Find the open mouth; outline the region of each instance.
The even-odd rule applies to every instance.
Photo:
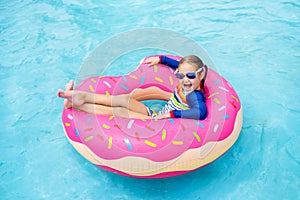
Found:
[[[184,90],[187,91],[188,91],[192,88],[192,84],[190,83],[185,83],[182,85]]]

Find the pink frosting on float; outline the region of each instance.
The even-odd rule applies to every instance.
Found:
[[[129,119],[119,117],[94,115],[73,109],[64,109],[62,119],[65,130],[70,140],[84,144],[95,154],[99,157],[108,160],[118,159],[129,156],[140,157],[149,159],[153,161],[160,162],[171,160],[176,158],[189,149],[198,148],[212,141],[221,141],[227,138],[232,132],[234,125],[236,116],[241,106],[240,101],[235,91],[227,81],[212,69],[209,69],[205,85],[207,101],[208,115],[205,120],[195,120],[176,118],[159,120],[157,121],[151,120]],[[128,75],[120,76],[100,76],[90,77],[81,82],[75,89],[92,92],[100,94],[113,95],[128,93],[138,87],[143,88],[152,86],[156,86],[172,93],[178,82],[170,68],[160,64],[153,66],[143,63],[139,67]],[[102,166],[100,167],[110,169],[109,171],[115,171],[108,167]],[[180,60],[180,57],[173,57]]]

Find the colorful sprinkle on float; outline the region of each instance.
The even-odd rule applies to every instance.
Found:
[[[209,69],[206,81],[207,101],[208,115],[205,120],[195,120],[175,118],[156,120],[130,119],[112,116],[105,116],[95,115],[76,110],[71,108],[63,110],[62,117],[63,124],[66,135],[70,142],[79,153],[92,163],[106,170],[123,175],[142,178],[158,178],[174,176],[186,173],[197,169],[214,161],[227,151],[236,141],[240,132],[242,124],[242,109],[239,98],[232,86],[226,80],[213,70]],[[128,75],[120,76],[98,76],[90,77],[81,82],[75,89],[109,95],[114,95],[128,93],[137,88],[144,88],[152,86],[156,86],[171,93],[177,85],[177,80],[169,67],[160,64],[152,66],[141,62],[140,66]],[[182,58],[173,56],[173,58],[180,60]]]

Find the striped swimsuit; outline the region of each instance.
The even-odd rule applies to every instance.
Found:
[[[164,107],[158,113],[159,115],[167,113],[174,110],[185,110],[189,109],[189,105],[186,102],[186,97],[183,93],[180,85],[178,85],[172,96]]]

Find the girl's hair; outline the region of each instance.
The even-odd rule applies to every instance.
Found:
[[[207,67],[202,61],[200,58],[194,55],[188,55],[190,56],[186,56],[180,60],[179,65],[179,66],[184,63],[187,63],[193,66],[194,68],[195,66],[196,71],[201,68],[203,68],[204,69],[200,72],[198,73],[204,73],[203,79],[201,80],[200,85],[200,90],[205,93],[205,90],[204,85],[207,74],[208,69],[207,68]]]

